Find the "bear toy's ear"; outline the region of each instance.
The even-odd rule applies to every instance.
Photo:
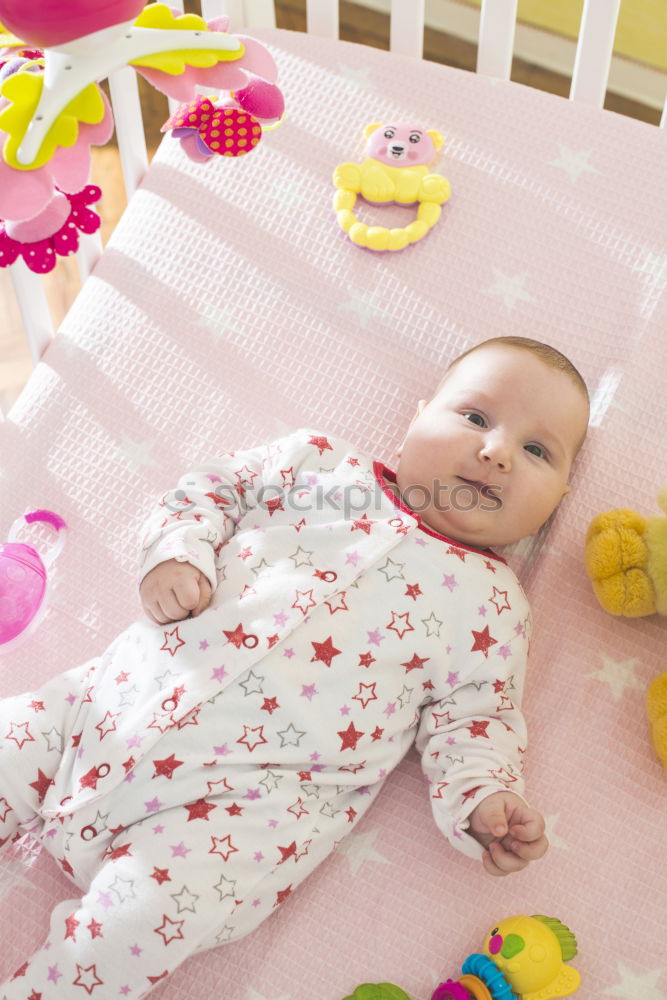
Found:
[[[365,140],[366,140],[371,136],[373,132],[382,127],[382,123],[377,122],[368,125],[365,127],[363,135]]]
[[[444,143],[444,136],[439,131],[435,130],[428,130],[427,133],[429,135],[433,142],[436,150],[440,150]]]

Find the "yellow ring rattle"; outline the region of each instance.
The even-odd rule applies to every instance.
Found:
[[[359,164],[348,162],[339,164],[333,172],[333,183],[336,188],[333,204],[339,226],[355,245],[375,251],[398,251],[422,239],[440,218],[443,204],[449,199],[451,191],[449,181],[441,175],[429,172],[429,165],[443,145],[445,139],[439,131],[422,129],[411,124],[391,124],[371,123],[364,130],[366,158]],[[368,202],[379,205],[394,203],[405,205],[418,204],[417,217],[405,227],[395,228],[368,225],[358,219],[353,210],[359,195]]]

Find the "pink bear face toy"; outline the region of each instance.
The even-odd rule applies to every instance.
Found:
[[[366,127],[364,134],[368,141],[365,150],[367,156],[387,165],[399,167],[430,164],[443,142],[442,134],[434,130],[427,131],[406,123],[382,125],[375,123]]]

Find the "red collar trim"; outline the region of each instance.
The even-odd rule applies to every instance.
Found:
[[[418,527],[427,534],[441,541],[457,548],[486,556],[505,564],[507,560],[490,549],[480,549],[457,541],[434,530],[424,523],[419,515],[403,503],[389,488],[384,481],[384,476],[393,483],[397,482],[395,472],[387,467],[382,462],[376,461],[372,464],[375,477],[385,496],[402,512],[410,516],[417,521]]]

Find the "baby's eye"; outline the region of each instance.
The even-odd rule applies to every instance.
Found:
[[[476,412],[464,413],[465,419],[474,424],[481,427],[485,427],[486,423],[484,417],[480,414]]]
[[[548,458],[548,454],[546,450],[541,445],[537,444],[528,444],[525,446],[525,450],[539,458],[546,459]]]

